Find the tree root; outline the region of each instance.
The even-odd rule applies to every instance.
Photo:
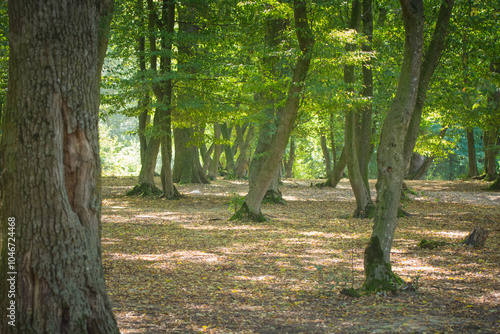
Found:
[[[267,220],[263,214],[261,212],[257,213],[251,212],[251,211],[245,201],[240,208],[229,220],[232,221],[236,220],[245,221],[262,222],[266,222]]]
[[[124,195],[129,196],[158,196],[162,195],[163,191],[159,188],[152,184],[144,183],[140,183],[135,186]]]

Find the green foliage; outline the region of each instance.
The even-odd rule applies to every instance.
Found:
[[[99,125],[100,147],[100,153],[102,170],[102,174],[106,176],[114,175],[117,176],[121,176],[138,175],[140,168],[140,160],[139,145],[137,141],[129,137],[127,141],[125,137],[114,134],[110,126],[101,121]]]

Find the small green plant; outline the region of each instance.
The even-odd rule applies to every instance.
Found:
[[[233,193],[229,203],[229,209],[232,211],[236,214],[239,208],[243,205],[245,198],[244,196],[240,196],[239,194],[235,193]]]

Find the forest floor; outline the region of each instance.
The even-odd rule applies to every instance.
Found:
[[[154,198],[122,196],[136,183],[136,178],[110,177],[103,179],[102,240],[103,262],[107,284],[121,333],[445,333],[500,333],[500,193],[483,191],[487,183],[479,181],[472,182],[410,181],[408,185],[418,192],[403,205],[413,215],[399,220],[391,256],[393,270],[405,280],[412,283],[414,290],[395,293],[379,293],[352,298],[340,293],[343,288],[360,287],[363,282],[363,251],[371,232],[372,221],[348,218],[356,206],[348,180],[342,180],[336,189],[310,187],[311,183],[318,183],[323,180],[285,180],[281,190],[288,205],[264,205],[263,212],[269,218],[267,223],[233,222],[227,220],[234,211],[232,204],[247,193],[247,181],[219,179],[208,185],[179,185],[178,189],[184,196],[182,200],[170,201]],[[459,244],[477,224],[488,229],[490,233],[484,248],[477,249]],[[421,238],[446,242],[447,245],[431,250],[416,247]]]

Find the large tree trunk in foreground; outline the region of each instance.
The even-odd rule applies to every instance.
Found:
[[[101,208],[98,121],[100,78],[100,69],[106,48],[106,36],[98,37],[108,26],[113,7],[113,1],[58,0],[34,1],[9,0],[10,42],[9,77],[7,100],[2,128],[1,158],[4,169],[1,174],[1,265],[2,279],[0,283],[1,333],[119,333],[106,290],[101,257]]]
[[[402,6],[403,18],[405,29],[405,46],[404,57],[396,95],[384,121],[377,157],[378,171],[377,194],[377,209],[375,213],[373,231],[368,245],[365,250],[364,262],[365,276],[364,289],[371,291],[379,289],[386,290],[392,290],[402,283],[401,279],[391,271],[390,256],[396,226],[402,186],[407,164],[403,159],[404,147],[404,140],[417,98],[422,60],[424,17],[424,8],[422,0],[400,0]]]
[[[259,165],[255,173],[255,182],[250,182],[249,187],[249,191],[241,208],[231,219],[235,219],[245,216],[253,220],[263,221],[265,219],[261,212],[261,208],[262,200],[280,164],[298,112],[300,99],[300,94],[303,89],[306,76],[311,60],[314,43],[314,39],[307,19],[306,2],[303,0],[294,0],[294,7],[295,27],[300,50],[301,51],[294,69],[286,100],[275,133],[272,138],[272,144],[265,161]]]

